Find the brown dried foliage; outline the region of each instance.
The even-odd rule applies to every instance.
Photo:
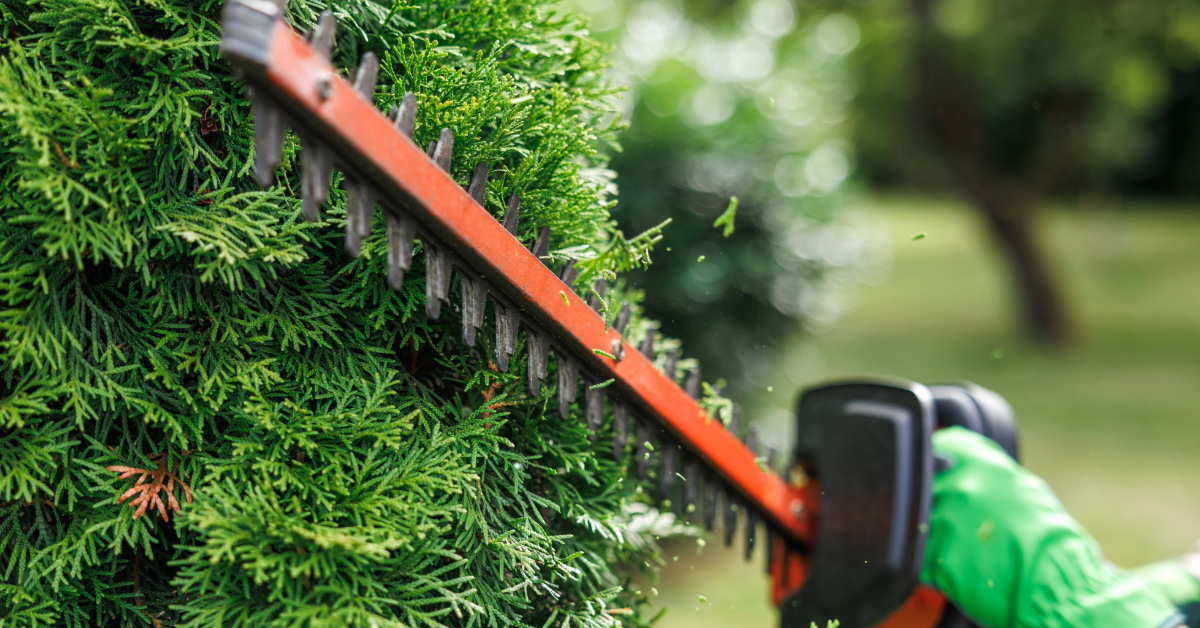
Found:
[[[156,509],[160,514],[164,522],[169,521],[168,509],[180,513],[181,507],[174,495],[176,481],[183,489],[187,503],[192,503],[192,495],[189,486],[177,476],[181,458],[175,458],[173,467],[168,473],[167,469],[171,459],[168,453],[153,455],[150,459],[157,467],[153,470],[122,466],[110,466],[106,469],[120,474],[119,479],[126,479],[135,475],[139,476],[134,485],[119,497],[118,504],[133,496],[129,502],[130,506],[136,508],[133,519],[140,517],[149,509]],[[161,495],[165,490],[167,501],[165,505]]]

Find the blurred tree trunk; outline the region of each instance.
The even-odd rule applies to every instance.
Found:
[[[1042,148],[1034,162],[1032,176],[1019,180],[1006,176],[990,158],[982,116],[970,82],[959,73],[948,60],[951,51],[943,45],[930,14],[930,0],[909,0],[914,19],[914,97],[917,122],[937,149],[966,199],[981,213],[1009,268],[1024,332],[1038,344],[1057,347],[1066,346],[1073,338],[1073,329],[1059,288],[1036,236],[1037,204],[1046,190],[1071,169],[1070,121],[1063,119],[1078,116],[1078,99],[1062,99],[1072,105],[1055,108],[1060,115],[1051,115],[1052,123],[1044,126],[1050,131],[1040,141]]]

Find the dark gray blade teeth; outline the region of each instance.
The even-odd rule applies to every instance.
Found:
[[[697,463],[693,457],[688,456],[683,466],[683,470],[682,474],[685,480],[684,489],[683,513],[688,514],[694,511],[699,498],[700,482],[700,475],[698,471]]]
[[[751,424],[748,429],[744,442],[744,444],[756,457],[759,455],[758,426],[757,424]]]
[[[774,549],[774,541],[777,535],[773,526],[768,523],[764,525],[764,546],[766,555],[765,566],[765,570],[768,575],[771,574],[775,562]]]
[[[394,290],[402,289],[404,275],[411,267],[412,255],[414,246],[415,230],[415,225],[408,215],[398,216],[390,212],[385,212],[385,216],[387,225],[388,277],[389,286]]]
[[[627,442],[629,433],[629,416],[627,407],[623,403],[617,402],[613,402],[613,429],[614,433],[613,450],[613,458],[618,462],[622,460]]]
[[[255,166],[257,182],[264,188],[270,187],[274,181],[274,169],[280,164],[286,127],[282,111],[265,97],[260,94],[260,90],[252,90],[250,94],[255,116]]]
[[[515,351],[517,324],[517,314],[515,310],[501,304],[493,298],[496,321],[497,338],[496,343],[496,358],[498,367],[501,372],[508,372],[509,358]]]
[[[558,409],[561,418],[568,419],[570,415],[570,405],[575,401],[579,370],[579,365],[563,351],[556,349],[558,361],[557,365],[558,377]]]
[[[379,63],[378,59],[374,53],[368,52],[363,57],[354,79],[354,88],[357,93],[369,103],[374,104],[374,93],[376,85],[379,67]]]
[[[631,304],[625,300],[613,326],[618,333],[623,335],[631,317]]]
[[[476,332],[483,324],[484,312],[486,304],[487,287],[482,279],[468,276],[468,274],[460,272],[461,289],[463,302],[462,308],[463,340],[468,346],[475,347]]]
[[[732,405],[732,410],[729,424],[728,425],[728,431],[738,437],[740,433],[741,411],[740,405],[736,403]]]
[[[740,508],[740,499],[723,486],[722,489],[722,500],[724,516],[723,519],[725,547],[732,546],[737,530],[737,515]]]
[[[450,173],[454,141],[454,136],[450,129],[443,127],[438,140],[432,158],[436,165],[446,172]]]
[[[548,264],[547,256],[549,252],[550,238],[551,232],[550,228],[544,226],[539,229],[538,235],[534,246],[531,252],[544,264]]]
[[[707,531],[712,532],[714,528],[718,511],[718,501],[720,493],[720,488],[719,483],[712,474],[706,474],[704,490],[703,517],[704,526]]]
[[[589,386],[585,393],[585,414],[590,440],[594,441],[602,423],[605,392],[603,389],[594,389]]]
[[[347,177],[345,181],[347,196],[347,210],[345,248],[351,256],[356,257],[360,255],[362,242],[370,231],[374,208],[378,198],[373,188],[367,183]]]
[[[531,395],[537,397],[540,393],[540,380],[547,376],[548,346],[549,339],[541,333],[528,329],[526,334],[528,353],[528,388]]]
[[[639,350],[646,358],[653,360],[654,358],[654,349],[653,351],[655,331],[651,328],[647,328],[646,335],[643,339]]]
[[[692,399],[699,399],[701,395],[702,385],[702,375],[701,370],[698,366],[690,372],[685,384],[685,391]]]
[[[304,216],[310,222],[315,222],[319,220],[319,207],[327,201],[332,165],[332,155],[327,147],[305,134],[301,134],[301,142],[302,180],[301,184]]]
[[[426,152],[426,156],[432,160],[434,156],[437,145],[437,142],[431,141],[428,146]]]
[[[773,471],[778,472],[778,468],[776,465],[776,457],[778,452],[775,447],[769,445],[765,447],[766,466]]]
[[[676,349],[672,349],[667,355],[664,368],[664,373],[670,380],[674,381],[676,377],[676,369],[678,358],[678,353]]]
[[[758,515],[754,509],[747,507],[745,510],[745,560],[750,561],[752,558],[755,545],[758,520]]]
[[[575,266],[577,261],[571,259],[564,267],[559,274],[561,281],[573,290],[574,282],[578,275],[578,271]]]
[[[649,442],[653,439],[655,428],[649,421],[642,419],[637,422],[636,439],[637,437],[636,450],[638,469],[638,477],[642,480],[646,480],[649,474],[650,452]]]
[[[606,293],[607,287],[603,279],[598,279],[594,287],[594,293],[588,295],[587,305],[598,313],[601,313],[601,299],[603,299]]]
[[[439,319],[441,304],[447,297],[451,271],[448,254],[444,246],[432,246],[426,241],[426,303],[429,316],[435,320]]]
[[[323,11],[319,17],[316,26],[309,36],[311,47],[326,59],[330,58],[335,40],[336,30],[336,20],[329,11]]]
[[[406,92],[403,97],[394,120],[394,126],[398,131],[411,138],[415,128],[415,118],[417,111],[417,103],[415,95],[411,92]]]
[[[509,233],[515,237],[518,235],[519,223],[519,219],[520,199],[518,195],[514,194],[509,197],[506,211],[504,216],[502,225]]]
[[[669,500],[671,497],[671,490],[675,483],[679,449],[677,445],[671,440],[665,437],[660,441],[662,444],[660,475],[660,496],[662,500]]]
[[[482,207],[485,203],[488,177],[488,167],[486,163],[480,162],[477,166],[473,177],[467,191],[473,200]]]

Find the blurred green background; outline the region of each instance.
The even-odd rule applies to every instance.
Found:
[[[1005,395],[1017,412],[1025,464],[1046,478],[1118,566],[1132,566],[1180,553],[1200,534],[1200,3],[1179,0],[570,0],[593,18],[593,32],[612,43],[613,79],[628,86],[620,107],[628,125],[613,163],[621,193],[614,215],[628,234],[671,220],[649,270],[630,274],[632,286],[644,290],[646,311],[738,401],[761,427],[764,442],[786,452],[798,390],[824,379],[873,372],[927,382],[966,378]],[[767,626],[775,623],[761,564],[747,565],[712,539],[700,554],[694,544],[668,546],[661,581],[637,583],[669,609],[660,626]],[[727,239],[711,225],[735,195],[740,201],[736,232]]]

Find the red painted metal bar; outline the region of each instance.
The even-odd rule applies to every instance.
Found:
[[[340,165],[367,181],[438,237],[491,284],[554,337],[557,345],[572,349],[575,358],[597,374],[615,379],[612,389],[640,413],[654,418],[732,487],[749,504],[793,542],[806,547],[812,539],[801,493],[775,474],[760,468],[753,453],[717,421],[711,420],[692,398],[612,329],[571,290],[402,133],[336,73],[331,64],[279,18],[262,37],[269,40],[264,55],[243,55],[227,48],[225,52],[243,73],[255,75],[254,88],[269,91],[269,98],[283,109],[291,124],[318,134],[336,152]],[[594,353],[594,349],[621,356],[617,361]]]

